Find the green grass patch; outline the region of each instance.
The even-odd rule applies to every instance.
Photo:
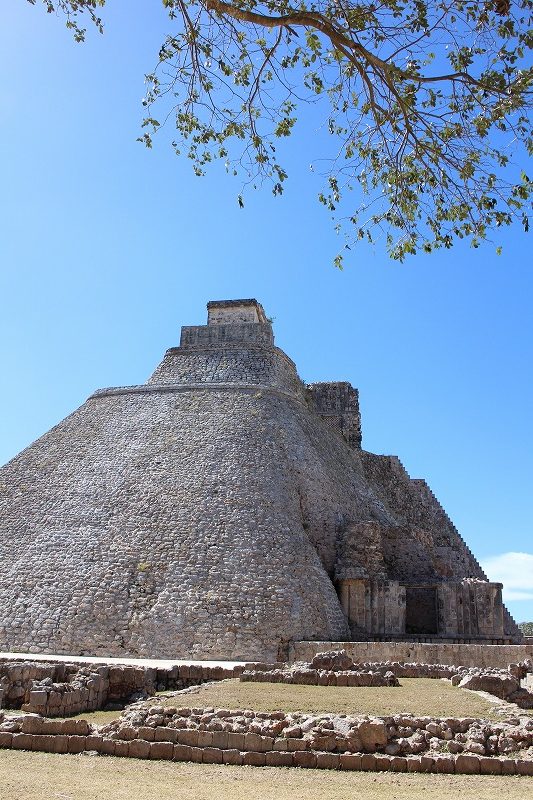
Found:
[[[289,684],[242,682],[236,679],[228,680],[200,688],[197,692],[183,695],[178,704],[203,707],[208,706],[223,708],[246,708],[258,711],[300,711],[314,713],[331,713],[390,715],[399,713],[443,717],[449,716],[493,718],[495,705],[475,693],[454,687],[447,681],[426,678],[402,679],[400,687],[360,687],[302,686]],[[162,701],[167,705],[176,705],[178,700],[174,698]]]

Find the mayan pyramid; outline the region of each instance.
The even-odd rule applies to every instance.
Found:
[[[501,642],[519,640],[520,634],[501,602],[501,584],[491,584],[424,481],[411,479],[397,458],[362,451],[357,391],[346,382],[304,385],[287,355],[274,345],[272,327],[257,300],[209,302],[207,325],[182,328],[180,346],[170,349],[146,384],[97,390],[84,404],[0,470],[0,650],[73,654],[262,659],[285,657],[291,640],[400,639]]]

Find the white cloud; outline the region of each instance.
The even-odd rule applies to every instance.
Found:
[[[518,601],[533,600],[533,554],[518,552],[509,552],[487,558],[481,562],[481,566],[491,581],[503,583],[503,601]]]

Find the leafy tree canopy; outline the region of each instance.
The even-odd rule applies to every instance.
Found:
[[[331,154],[317,162],[325,184],[318,198],[332,214],[348,248],[357,239],[384,241],[391,258],[403,260],[407,254],[451,247],[456,239],[468,238],[475,248],[496,228],[519,221],[527,231],[532,182],[517,163],[533,151],[530,115],[533,35],[531,24],[532,0],[203,0],[161,0],[169,13],[172,31],[161,45],[157,67],[147,78],[142,141],[151,148],[154,134],[170,113],[176,122],[175,153],[188,155],[198,176],[216,159],[222,159],[229,172],[242,176],[244,187],[269,182],[275,195],[281,194],[288,175],[278,154],[280,140],[291,135],[304,105],[315,102],[323,113],[325,126],[332,138]],[[83,17],[88,18],[102,31],[99,10],[106,0],[42,0],[49,12],[62,11],[77,40],[84,40]],[[309,155],[314,156],[312,131],[308,131]],[[334,261],[341,267],[342,251]]]
[[[518,625],[525,637],[526,636],[533,636],[533,622],[523,622]]]

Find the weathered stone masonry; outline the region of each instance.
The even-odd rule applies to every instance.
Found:
[[[179,347],[170,349],[145,385],[98,390],[82,406],[0,470],[0,649],[33,652],[275,660],[286,656],[292,641],[403,640],[500,643],[518,641],[521,635],[502,605],[500,584],[491,584],[423,480],[412,480],[396,457],[375,455],[362,450],[357,391],[345,382],[303,385],[292,362],[274,343],[272,327],[256,300],[209,302],[207,325],[183,328]]]

